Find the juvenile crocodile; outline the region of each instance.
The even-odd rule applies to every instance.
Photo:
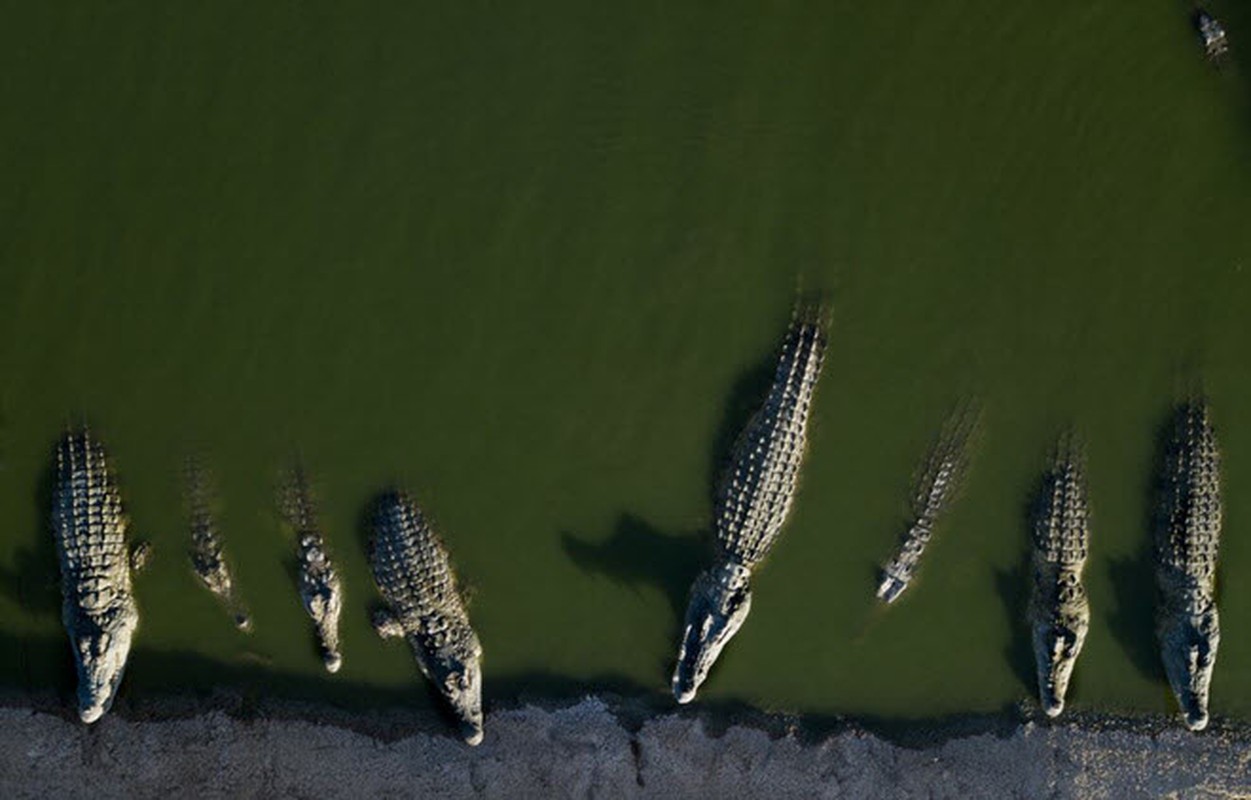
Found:
[[[1063,710],[1068,686],[1075,663],[1084,643],[1090,622],[1089,602],[1082,581],[1082,573],[1087,558],[1089,541],[1086,476],[1082,457],[1075,444],[1066,442],[1061,445],[1051,470],[1045,478],[1033,532],[1033,590],[1029,607],[1041,705],[1049,717],[1057,717]]]
[[[281,504],[283,515],[297,537],[298,583],[299,595],[306,611],[312,619],[324,665],[328,672],[336,673],[343,663],[340,648],[339,623],[342,607],[342,587],[339,575],[329,557],[318,523],[307,477],[302,468],[297,467],[290,475],[283,490]]]
[[[246,632],[251,630],[251,620],[234,593],[234,585],[221,543],[212,509],[212,492],[209,475],[196,459],[189,457],[185,469],[187,512],[192,541],[190,558],[195,574],[207,589],[222,602],[233,617],[236,627]]]
[[[63,620],[75,658],[78,678],[78,712],[83,723],[95,722],[111,707],[124,672],[139,616],[132,589],[131,566],[126,540],[128,521],[122,505],[118,485],[103,447],[86,429],[66,433],[59,443],[51,513],[53,532],[60,564],[63,601]]]
[[[956,412],[948,421],[923,466],[913,500],[913,518],[908,527],[899,550],[883,568],[881,579],[876,595],[888,604],[893,603],[908,587],[915,576],[919,563],[941,517],[956,496],[968,464],[968,443],[978,423],[977,410],[966,408]]]
[[[439,689],[460,722],[462,735],[468,744],[477,745],[483,739],[483,719],[481,707],[481,644],[470,623],[446,549],[441,539],[415,502],[403,492],[391,491],[381,496],[374,505],[369,555],[373,576],[386,606],[373,614],[373,627],[382,638],[405,637],[421,671]]]
[[[691,701],[724,647],[743,625],[751,606],[751,573],[762,562],[777,539],[792,507],[806,445],[808,417],[827,342],[821,311],[815,308],[798,311],[783,342],[772,385],[763,406],[752,418],[737,443],[727,471],[716,492],[714,513],[715,549],[713,564],[698,575],[692,586],[678,657],[672,681],[672,691],[680,704]]]
[[[1176,412],[1171,441],[1166,451],[1162,485],[1161,517],[1157,525],[1155,546],[1159,600],[1157,628],[1165,671],[1183,713],[1186,726],[1197,732],[1208,724],[1208,702],[1210,683],[1220,639],[1219,622],[1215,599],[1215,576],[1222,516],[1219,449],[1206,402],[1199,400],[1186,403]]]

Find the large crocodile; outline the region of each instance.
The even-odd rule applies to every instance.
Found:
[[[382,638],[403,637],[409,643],[421,672],[439,689],[459,721],[464,740],[474,746],[483,739],[483,719],[481,707],[481,644],[470,623],[445,544],[415,502],[402,491],[388,491],[374,505],[369,555],[374,578],[386,605],[373,615],[373,627]]]
[[[313,620],[319,647],[326,670],[334,674],[340,669],[342,662],[340,643],[339,624],[342,608],[342,584],[338,573],[330,559],[317,520],[311,491],[305,471],[298,466],[287,478],[280,501],[282,512],[287,522],[297,537],[298,583],[299,594],[305,610]]]
[[[131,563],[126,541],[128,519],[123,508],[118,485],[104,449],[87,429],[67,433],[58,444],[56,477],[52,495],[52,526],[60,564],[63,601],[63,620],[75,658],[78,677],[78,711],[83,722],[92,723],[111,707],[124,672],[139,616],[132,588]]]
[[[194,572],[203,585],[223,603],[232,616],[237,627],[244,631],[251,631],[251,619],[234,593],[234,584],[223,550],[212,509],[212,492],[209,475],[197,459],[189,458],[185,466],[186,506],[192,541],[192,546],[189,554]]]
[[[698,575],[692,586],[677,662],[672,681],[672,691],[680,704],[691,701],[724,647],[740,629],[751,608],[751,573],[765,558],[778,537],[792,507],[805,450],[810,409],[827,342],[821,310],[814,308],[798,310],[783,343],[773,381],[762,408],[751,419],[736,445],[729,467],[716,491],[714,515],[715,549],[713,564]]]
[[[1219,450],[1206,402],[1198,400],[1184,404],[1176,413],[1171,438],[1165,456],[1160,510],[1155,545],[1159,602],[1157,628],[1166,675],[1183,713],[1185,724],[1192,730],[1201,730],[1207,726],[1209,688],[1220,639],[1219,622],[1215,599],[1215,577],[1222,517]]]
[[[1082,573],[1087,558],[1089,541],[1086,478],[1082,456],[1074,442],[1061,443],[1052,468],[1045,478],[1033,530],[1033,588],[1030,606],[1030,617],[1041,704],[1048,717],[1056,717],[1062,712],[1073,668],[1084,643],[1090,620],[1089,602],[1082,581]]]
[[[978,423],[978,414],[975,408],[964,408],[959,410],[945,423],[944,428],[923,466],[913,500],[913,517],[907,528],[899,550],[883,568],[876,596],[889,604],[894,602],[908,587],[914,578],[922,556],[942,515],[951,503],[958,491],[968,464],[968,444]]]

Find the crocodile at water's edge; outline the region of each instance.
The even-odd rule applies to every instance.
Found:
[[[202,584],[223,603],[232,616],[236,627],[245,632],[250,631],[252,624],[250,618],[235,595],[234,584],[224,553],[211,505],[212,492],[209,475],[204,467],[194,458],[189,458],[185,466],[186,498],[186,507],[192,542],[190,558],[194,572]]]
[[[1045,478],[1033,530],[1032,587],[1030,618],[1041,705],[1048,716],[1055,717],[1062,712],[1071,675],[1087,634],[1090,618],[1089,602],[1081,579],[1088,553],[1089,541],[1086,476],[1083,459],[1075,444],[1063,443],[1051,469]]]
[[[1209,688],[1220,639],[1219,621],[1215,599],[1215,577],[1222,518],[1219,448],[1206,403],[1198,399],[1182,406],[1176,413],[1162,474],[1160,514],[1156,527],[1155,553],[1159,600],[1157,628],[1166,675],[1177,698],[1187,727],[1197,731],[1207,727]]]
[[[751,573],[765,558],[778,537],[793,504],[805,451],[810,408],[828,342],[820,308],[800,310],[793,320],[782,347],[773,382],[763,406],[750,421],[736,445],[730,465],[716,493],[714,516],[716,548],[713,565],[699,574],[692,586],[677,662],[672,681],[672,690],[679,703],[691,702],[724,647],[740,629],[751,608]]]
[[[124,672],[139,616],[132,589],[131,566],[126,537],[128,522],[122,504],[119,489],[104,449],[86,429],[65,434],[58,445],[56,477],[52,497],[52,527],[60,564],[64,623],[75,659],[78,677],[78,712],[83,722],[92,723],[110,709]]]
[[[287,479],[281,500],[282,513],[297,538],[298,588],[303,607],[313,621],[319,648],[325,668],[329,673],[336,673],[342,665],[339,626],[343,596],[342,583],[338,573],[330,559],[317,521],[311,489],[303,469],[297,467]]]
[[[445,544],[415,502],[403,492],[391,491],[381,496],[374,505],[369,557],[374,578],[386,606],[374,613],[373,626],[382,638],[403,637],[409,643],[421,672],[437,687],[460,722],[462,736],[469,745],[477,745],[483,739],[483,718],[481,704],[481,644],[470,623]]]

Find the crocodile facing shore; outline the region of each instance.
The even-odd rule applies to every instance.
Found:
[[[1197,731],[1207,727],[1209,688],[1220,639],[1219,619],[1215,599],[1215,577],[1222,520],[1219,449],[1207,405],[1202,401],[1191,401],[1177,410],[1164,464],[1160,518],[1156,527],[1155,555],[1159,598],[1157,629],[1166,675],[1179,703],[1187,727]]]
[[[192,539],[190,558],[195,575],[210,592],[221,601],[232,616],[236,627],[245,632],[251,631],[252,621],[235,594],[233,581],[223,550],[215,519],[211,509],[211,493],[209,473],[194,459],[188,459],[185,469],[187,515]]]
[[[313,621],[319,648],[325,668],[329,673],[336,673],[342,665],[339,625],[342,608],[342,584],[338,573],[330,559],[316,517],[312,495],[308,480],[302,468],[296,468],[287,479],[280,502],[283,515],[297,538],[298,588],[303,607]]]
[[[1063,444],[1044,482],[1037,516],[1034,521],[1032,566],[1033,580],[1030,615],[1041,705],[1048,717],[1056,717],[1063,711],[1067,690],[1075,663],[1085,641],[1090,621],[1090,607],[1081,578],[1089,548],[1087,488],[1083,459],[1073,444]]]
[[[369,557],[374,579],[386,605],[372,616],[374,628],[382,638],[403,637],[409,643],[421,672],[439,689],[459,721],[464,739],[470,745],[478,745],[483,739],[483,719],[481,707],[481,644],[470,623],[444,543],[416,503],[403,492],[390,491],[378,499],[374,507]]]
[[[81,720],[87,724],[96,721],[111,707],[124,672],[139,616],[132,589],[131,564],[126,539],[128,521],[122,506],[119,489],[104,449],[88,430],[67,433],[58,444],[56,475],[52,496],[52,527],[60,564],[64,625],[73,650],[78,676],[78,709]]]
[[[739,631],[751,608],[751,572],[762,562],[777,539],[792,507],[805,451],[809,413],[827,342],[820,310],[798,312],[783,343],[772,386],[763,405],[749,423],[735,447],[731,463],[717,491],[714,518],[716,547],[713,565],[697,575],[692,587],[676,666],[672,680],[672,690],[679,703],[690,703],[726,644]]]

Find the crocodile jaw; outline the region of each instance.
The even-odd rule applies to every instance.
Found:
[[[1210,683],[1220,638],[1218,614],[1214,605],[1209,605],[1206,610],[1196,615],[1169,619],[1161,628],[1163,658],[1166,674],[1181,707],[1186,727],[1193,731],[1202,731],[1209,722],[1208,703]]]
[[[106,629],[78,637],[76,643],[76,660],[79,682],[78,695],[79,713],[82,721],[89,724],[95,722],[111,707],[124,672],[138,618],[137,612],[129,610],[122,612],[115,622]]]
[[[483,740],[483,718],[481,702],[481,686],[482,678],[479,660],[481,651],[480,647],[474,649],[474,656],[466,662],[452,658],[436,663],[431,676],[446,699],[453,713],[460,722],[461,734],[467,745],[476,746]]]
[[[691,701],[723,649],[743,625],[751,607],[750,570],[740,565],[727,563],[700,574],[694,583],[686,616],[684,633],[672,682],[673,693],[678,702],[684,704]]]
[[[1075,663],[1082,647],[1088,628],[1088,623],[1085,618],[1044,624],[1035,624],[1033,630],[1033,641],[1035,653],[1041,705],[1048,717],[1057,717],[1063,710],[1068,687]]]

